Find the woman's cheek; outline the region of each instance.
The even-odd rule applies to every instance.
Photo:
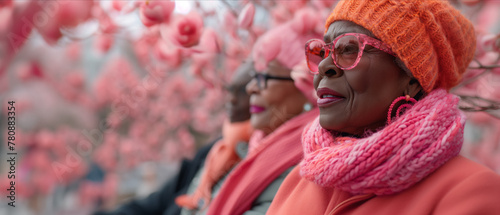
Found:
[[[348,71],[344,73],[346,82],[350,89],[354,93],[362,93],[367,92],[368,89],[370,85],[369,79],[370,74],[366,74],[370,71],[352,70],[354,71]]]
[[[316,74],[315,76],[314,74],[313,85],[313,86],[316,91],[319,85],[319,83],[321,79],[320,75]]]

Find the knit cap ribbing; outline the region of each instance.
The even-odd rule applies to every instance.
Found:
[[[457,10],[446,1],[442,0],[341,0],[330,15],[326,22],[326,29],[334,22],[340,20],[347,20],[362,26],[370,31],[378,38],[389,45],[418,81],[426,92],[439,88],[449,89],[455,86],[462,80],[462,76],[474,55],[476,43],[476,37],[472,23],[468,20]]]

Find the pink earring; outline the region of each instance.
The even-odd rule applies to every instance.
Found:
[[[394,107],[398,102],[404,99],[407,102],[409,102],[398,107],[397,111],[396,112],[396,118],[398,118],[400,114],[400,112],[404,109],[408,109],[412,107],[417,101],[413,98],[412,98],[408,95],[404,96],[401,96],[395,99],[390,106],[388,114],[387,123],[390,124],[391,122],[391,114]]]

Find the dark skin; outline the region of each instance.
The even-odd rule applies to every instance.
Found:
[[[257,80],[253,80],[246,86],[247,93],[251,95],[249,104],[264,107],[266,111],[252,114],[251,119],[251,123],[253,128],[263,131],[266,135],[272,132],[286,121],[298,115],[303,111],[303,107],[307,100],[300,90],[295,87],[294,83],[290,81],[270,80],[267,81],[267,88],[261,90],[257,85]],[[272,60],[267,66],[266,71],[258,71],[262,73],[280,77],[290,77],[291,70],[281,65],[277,60]]]
[[[316,90],[325,87],[340,93],[344,98],[338,102],[328,107],[320,108],[320,123],[323,128],[354,136],[361,136],[368,130],[373,131],[385,126],[389,107],[393,100],[400,96],[409,95],[413,97],[422,89],[419,84],[404,72],[395,62],[395,57],[373,47],[366,45],[361,59],[357,66],[349,70],[342,70],[337,68],[330,57],[323,60],[319,65],[319,74],[315,75],[314,80],[314,86]],[[354,23],[347,21],[337,21],[331,24],[324,36],[325,43],[330,43],[338,36],[347,33],[362,33],[374,38],[376,38],[370,31]]]
[[[230,83],[225,87],[228,92],[226,103],[226,108],[229,119],[231,123],[242,122],[250,119],[249,105],[249,101],[250,97],[246,91],[246,85],[251,81],[251,77],[249,74],[253,69],[253,63],[250,61],[246,61],[238,67],[233,76]]]

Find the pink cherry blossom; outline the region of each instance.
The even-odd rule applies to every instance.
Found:
[[[7,190],[10,189],[10,182],[11,180],[6,177],[2,177],[1,179],[0,177],[0,194],[3,195],[8,196],[10,191]]]
[[[97,202],[103,195],[103,187],[102,183],[95,182],[89,181],[88,180],[81,183],[79,189],[79,196],[80,204],[89,207],[87,206],[92,206],[93,204],[97,204]]]
[[[72,42],[74,43],[69,44],[66,49],[66,54],[70,59],[74,61],[77,60],[81,57],[81,43],[77,42]]]
[[[115,198],[115,194],[118,188],[119,178],[117,174],[115,173],[109,172],[105,177],[103,185],[103,191],[102,189],[103,195],[103,197],[107,199],[114,198]]]
[[[118,27],[114,22],[109,15],[104,12],[102,12],[98,17],[101,33],[108,34],[115,33],[118,29]]]
[[[60,26],[73,27],[87,20],[91,17],[92,8],[94,5],[94,0],[80,1],[70,1],[58,0],[57,3],[59,7],[57,11],[56,20],[58,20],[59,27]]]
[[[138,59],[141,64],[146,65],[149,63],[148,53],[149,55],[150,48],[149,44],[144,40],[142,40],[134,42],[133,46],[134,52]]]
[[[45,148],[50,148],[50,146],[52,146],[53,141],[55,137],[52,133],[47,130],[42,130],[36,134],[36,138],[39,146]]]
[[[484,55],[485,53],[493,51],[497,51],[499,49],[497,46],[498,41],[500,37],[500,35],[497,35],[489,33],[487,34],[481,34],[478,36],[477,43],[477,54],[480,56]]]
[[[498,62],[500,54],[499,52],[488,51],[490,52],[486,52],[482,55],[478,55],[476,58],[476,60],[480,62],[483,65],[494,65]]]
[[[323,24],[323,20],[321,17],[317,16],[317,12],[314,9],[310,8],[303,8],[305,9],[298,10],[295,15],[293,19],[292,27],[295,31],[300,33],[301,34],[305,34],[309,32],[315,32],[316,28],[319,22],[322,26]],[[323,32],[319,32],[317,33],[321,33]]]
[[[43,71],[41,70],[40,65],[36,62],[33,62],[29,63],[24,63],[18,66],[17,72],[18,76],[21,80],[26,81],[31,79],[42,78],[44,77]]]
[[[110,49],[114,43],[114,37],[111,35],[103,34],[101,34],[97,36],[94,42],[94,46],[97,48],[95,49],[101,53],[107,53]]]
[[[37,191],[43,193],[41,194],[46,194],[50,193],[55,186],[55,181],[53,176],[45,171],[36,171],[32,173],[32,178],[31,184],[32,182],[33,186]]]
[[[287,8],[280,4],[279,4],[271,10],[272,22],[273,26],[275,26],[283,23],[293,18],[292,14],[291,14]]]
[[[234,58],[240,58],[244,55],[248,54],[249,53],[245,53],[245,48],[241,41],[234,39],[230,39],[232,40],[227,40],[227,42],[225,45],[225,53],[227,57]]]
[[[158,24],[169,21],[171,15],[175,7],[175,2],[166,0],[147,0],[142,2],[139,13],[142,23],[146,26],[150,26]]]
[[[62,34],[60,30],[60,24],[57,19],[49,19],[45,25],[36,26],[36,28],[41,35],[48,44],[53,45],[62,37]]]
[[[12,17],[13,10],[9,9],[2,9],[1,5],[0,8],[0,33],[2,33],[2,35],[7,35],[7,31],[10,26],[12,22]]]
[[[313,0],[311,1],[314,6],[318,9],[331,8],[333,8],[333,6],[337,0]]]
[[[252,3],[248,3],[243,9],[240,14],[238,18],[238,24],[240,28],[248,29],[252,26],[255,13],[255,7]]]
[[[103,145],[97,149],[93,155],[93,160],[101,166],[104,170],[108,171],[112,171],[116,169],[118,164],[118,162],[116,152],[116,148],[109,145]]]
[[[307,63],[304,59],[304,61],[297,65],[292,69],[291,76],[294,81],[295,86],[300,90],[313,105],[315,105],[317,100],[317,95],[315,90],[314,87],[313,79],[314,77],[310,72],[307,66]]]
[[[460,2],[464,4],[469,6],[473,6],[479,3],[480,2],[482,1],[480,0],[460,0]]]
[[[235,14],[231,11],[230,10],[226,10],[224,13],[222,23],[223,21],[223,27],[226,33],[230,35],[232,38],[237,37],[236,33],[237,29],[237,22]]]
[[[3,0],[1,1],[0,2],[0,8],[9,7],[11,7],[13,2],[13,0]]]
[[[192,12],[186,15],[180,15],[175,21],[171,27],[169,36],[166,37],[170,38],[175,44],[177,44],[183,47],[191,47],[198,44],[203,30],[203,20],[200,14],[195,12]]]
[[[222,43],[214,29],[210,28],[205,28],[201,36],[199,44],[195,47],[193,48],[198,49],[199,49],[199,52],[216,53],[220,52]]]
[[[209,125],[210,118],[207,112],[202,109],[196,109],[193,113],[193,118],[194,118],[193,122],[193,126],[196,131],[203,133],[209,133],[210,130]]]
[[[148,126],[147,122],[143,121],[139,121],[139,122],[132,124],[129,132],[131,137],[136,138],[140,138],[145,136],[147,129],[148,131]]]
[[[214,79],[215,68],[213,64],[215,59],[216,55],[212,53],[204,53],[202,54],[195,54],[192,56],[193,60],[193,62],[190,68],[189,69],[189,73],[193,75],[203,81],[208,88],[212,88],[215,86]]]
[[[308,0],[298,0],[294,1],[278,1],[277,3],[282,5],[292,13],[294,13],[298,10],[302,8],[305,8],[305,4],[306,5]]]
[[[112,8],[117,11],[123,11],[121,10],[125,8],[125,6],[129,4],[129,1],[123,0],[112,0]]]
[[[149,55],[151,48],[151,46],[155,44],[160,38],[154,34],[158,33],[156,32],[145,31],[147,32],[139,39],[133,42],[133,49],[135,54],[140,62],[144,65],[148,65],[148,63],[150,63]]]
[[[30,162],[31,163],[33,168],[38,169],[44,169],[48,167],[50,167],[52,159],[51,161],[51,159],[45,150],[36,150],[28,154],[30,155],[29,156]]]
[[[496,36],[498,37],[497,38],[494,44],[494,48],[493,48],[495,52],[496,52],[500,53],[500,34]]]
[[[252,31],[255,37],[259,37],[263,35],[267,30],[266,28],[262,26],[258,26],[254,25],[252,28]],[[250,50],[252,48],[251,44],[247,47],[249,47]]]
[[[235,70],[238,68],[241,63],[241,59],[239,58],[230,58],[228,57],[225,62],[224,67],[225,75],[223,78],[227,83],[233,75]]]
[[[480,13],[477,14],[477,21],[475,26],[476,30],[481,31],[488,31],[493,28],[495,28],[495,27],[498,22],[499,17],[500,17],[498,12],[500,9],[500,3],[497,1],[483,1],[483,8]]]
[[[7,21],[10,19],[13,23],[7,24],[8,28],[3,30],[7,32],[11,32],[7,35],[3,34],[0,37],[0,47],[3,51],[4,56],[2,56],[2,60],[0,62],[0,75],[2,75],[5,70],[12,59],[13,59],[14,55],[21,47],[29,37],[32,30],[35,26],[33,22],[34,14],[40,12],[43,6],[46,2],[39,3],[32,1],[26,3],[20,7],[16,8],[17,13],[11,12],[3,12],[2,14],[3,18],[11,13],[12,15],[5,20]],[[8,8],[4,8],[3,11],[8,10],[13,10]]]
[[[177,47],[176,47],[168,41],[162,39],[157,41],[156,45],[154,47],[154,53],[159,60],[164,61],[173,68],[175,68],[179,66],[182,62],[182,51]]]

